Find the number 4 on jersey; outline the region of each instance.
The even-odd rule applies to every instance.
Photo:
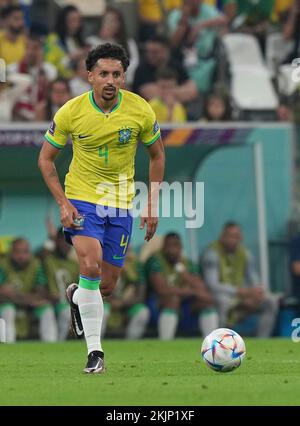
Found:
[[[104,160],[106,166],[108,163],[108,158],[109,150],[107,145],[105,145],[100,147],[99,148],[99,157],[104,157]]]

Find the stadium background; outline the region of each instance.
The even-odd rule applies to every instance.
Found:
[[[206,246],[218,237],[223,224],[230,219],[238,222],[243,230],[246,244],[254,254],[259,268],[269,270],[270,279],[268,284],[272,290],[286,296],[291,296],[289,253],[288,249],[289,241],[298,231],[299,193],[297,186],[299,179],[298,165],[297,112],[298,86],[293,87],[292,93],[285,93],[278,82],[279,76],[265,65],[269,73],[266,96],[272,84],[272,98],[269,105],[256,105],[256,99],[246,108],[239,104],[239,97],[235,91],[233,83],[234,77],[228,64],[231,56],[224,46],[217,53],[218,71],[214,81],[215,86],[221,83],[225,87],[233,107],[233,113],[230,122],[217,122],[201,121],[201,116],[188,123],[175,124],[161,123],[163,138],[166,145],[166,182],[203,181],[205,185],[205,221],[202,228],[191,231],[184,227],[185,218],[161,219],[158,232],[161,236],[176,229],[182,237],[186,254],[196,262]],[[50,214],[55,224],[59,226],[59,213],[43,182],[36,165],[43,134],[49,123],[21,122],[12,118],[11,122],[0,119],[0,233],[4,247],[7,238],[23,236],[29,240],[34,251],[42,246],[47,237],[45,218]],[[82,2],[46,1],[19,1],[25,12],[28,29],[34,27],[42,38],[52,29],[58,12],[66,3],[78,4],[87,33],[91,34],[107,5],[117,7],[124,15],[128,37],[134,37],[140,50],[140,61],[143,56],[143,44],[139,39],[139,10],[137,1],[87,1],[83,7]],[[293,7],[293,2],[279,2],[274,2],[273,12],[269,19],[269,34],[282,34],[289,8]],[[136,179],[145,181],[148,158],[139,151],[136,163]],[[58,160],[58,168],[61,178],[66,173],[71,152],[68,147]],[[136,220],[132,243],[135,250],[139,251],[143,242],[143,233],[138,230],[138,222]],[[254,145],[261,146],[260,156],[262,179],[258,181]],[[286,106],[289,113],[283,120],[279,113],[280,105]],[[256,78],[248,80],[249,90],[256,91]],[[260,228],[259,220],[263,214],[267,229]],[[268,263],[263,265],[262,251],[266,249]],[[222,2],[207,1],[217,7],[222,8]],[[218,41],[222,47],[223,34],[218,34]],[[258,193],[263,188],[264,198],[259,200]],[[279,73],[280,59],[274,57],[278,62],[275,70]],[[200,104],[206,96],[199,93]],[[259,96],[264,97],[263,89]],[[283,19],[281,23],[281,8]]]

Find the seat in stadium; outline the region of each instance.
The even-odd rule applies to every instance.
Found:
[[[231,81],[231,93],[233,102],[238,110],[243,111],[256,111],[260,112],[275,111],[278,105],[278,98],[272,83],[272,76],[265,63],[257,39],[253,36],[239,33],[224,35],[223,40],[229,66]]]
[[[241,33],[231,33],[223,36],[222,39],[230,66],[237,66],[241,65],[248,66],[255,65],[258,67],[264,67],[265,65],[264,61],[258,42],[254,36]]]

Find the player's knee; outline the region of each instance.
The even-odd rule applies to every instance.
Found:
[[[97,259],[90,256],[86,256],[80,259],[80,267],[82,275],[84,275],[93,278],[99,277],[101,274],[101,270],[99,261]]]

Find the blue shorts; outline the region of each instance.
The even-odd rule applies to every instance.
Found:
[[[76,207],[79,213],[83,218],[83,223],[80,229],[72,228],[64,228],[65,240],[72,245],[72,237],[79,235],[93,237],[101,242],[103,253],[103,260],[118,267],[122,267],[124,263],[127,250],[130,243],[133,219],[130,210],[102,206],[88,202],[70,199],[73,206]]]

